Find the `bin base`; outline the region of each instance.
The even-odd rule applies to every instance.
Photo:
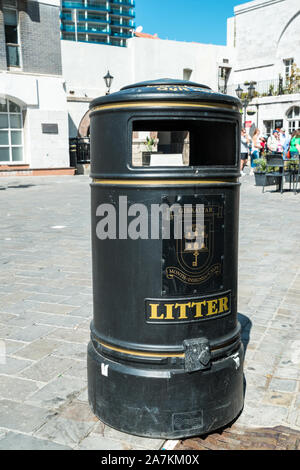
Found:
[[[209,370],[190,373],[180,370],[169,370],[156,367],[151,368],[133,363],[129,365],[113,361],[101,355],[90,342],[88,348],[88,393],[90,406],[95,415],[106,424],[122,432],[145,437],[170,439],[183,438],[210,433],[231,423],[239,414],[243,407],[243,348],[242,343],[236,353],[221,360],[214,362]]]

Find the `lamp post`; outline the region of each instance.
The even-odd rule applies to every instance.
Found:
[[[255,95],[255,88],[256,82],[252,81],[250,83],[246,82],[245,85],[248,86],[248,89],[246,97],[242,99],[243,92],[244,90],[240,87],[242,86],[238,85],[238,88],[235,90],[236,94],[241,101],[243,106],[244,112],[244,125],[245,127],[246,115],[246,111],[249,104],[254,97]]]
[[[109,70],[106,75],[103,78],[105,82],[105,84],[107,88],[106,96],[110,94],[110,90],[114,77],[110,75],[110,74]]]

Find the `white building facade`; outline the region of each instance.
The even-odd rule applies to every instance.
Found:
[[[0,5],[0,171],[2,175],[10,174],[20,171],[24,174],[46,174],[54,170],[63,174],[70,174],[68,134],[68,115],[66,95],[62,74],[59,23],[60,4],[58,0],[29,1],[25,0],[1,0]]]
[[[235,48],[235,65],[230,78],[230,84],[227,91],[232,94],[239,85],[247,92],[247,82],[256,82],[255,86],[258,96],[251,103],[256,111],[255,117],[247,117],[248,122],[252,120],[262,132],[269,135],[274,128],[283,127],[291,133],[300,127],[300,5],[299,0],[257,0],[234,7],[234,17],[228,20],[228,45]]]

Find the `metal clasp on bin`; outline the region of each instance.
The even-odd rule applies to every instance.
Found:
[[[185,349],[185,370],[188,372],[192,372],[201,370],[205,370],[210,368],[211,354],[209,342],[206,338],[198,338],[196,339],[184,340],[183,344]]]

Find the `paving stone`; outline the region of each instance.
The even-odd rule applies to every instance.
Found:
[[[73,310],[72,311],[72,316],[76,316],[84,318],[88,318],[91,320],[92,320],[93,312],[93,306],[89,304],[87,305],[85,305],[78,308],[77,307]]]
[[[59,304],[53,303],[37,302],[26,300],[24,304],[27,310],[29,310],[44,313],[60,314],[64,315],[70,313],[74,308],[73,306]]]
[[[34,404],[38,406],[54,408],[61,406],[67,399],[71,399],[80,394],[86,386],[86,383],[80,379],[71,377],[60,376],[54,380],[46,385],[37,392],[30,397],[30,403]]]
[[[62,304],[71,305],[79,308],[83,306],[90,305],[92,304],[92,295],[86,294],[81,294],[79,295],[75,295],[61,302]]]
[[[145,449],[156,449],[160,448],[163,444],[165,440],[159,439],[152,439],[141,437],[130,435],[116,430],[108,426],[105,426],[104,431],[104,437],[110,439],[125,442],[130,445],[133,449],[137,446],[141,447]]]
[[[293,366],[295,367],[278,367],[274,370],[274,374],[273,374],[275,378],[290,379],[295,379],[295,380],[299,379],[300,375],[300,370],[298,366]]]
[[[0,402],[0,407],[1,411],[0,416],[0,426],[10,430],[20,431],[21,432],[30,433],[39,428],[46,422],[50,414],[48,410],[28,404],[22,403],[21,404],[11,400],[2,399]]]
[[[39,339],[17,350],[15,353],[16,356],[36,361],[41,359],[48,355],[59,346],[59,340],[54,340],[43,338],[44,339]]]
[[[6,313],[0,313],[0,324],[5,325],[6,325],[6,323],[15,318],[17,318],[17,315]]]
[[[0,374],[14,375],[21,372],[23,370],[31,365],[33,363],[30,361],[25,360],[21,359],[17,359],[6,355],[6,359],[4,364],[0,364]]]
[[[291,393],[287,393],[272,391],[267,391],[263,397],[263,401],[268,404],[275,405],[282,405],[280,406],[290,407],[293,401],[293,396]]]
[[[82,329],[76,328],[57,328],[57,329],[50,333],[47,337],[48,338],[53,338],[57,339],[74,343],[81,343],[88,344],[90,337],[89,333],[85,332],[87,331]]]
[[[70,403],[66,404],[60,412],[60,417],[76,421],[91,422],[96,423],[99,421],[92,412],[88,404],[79,401],[75,399]]]
[[[60,445],[53,442],[18,433],[8,432],[4,437],[0,438],[0,450],[71,450],[70,447]]]
[[[82,421],[63,418],[56,416],[47,421],[47,423],[36,432],[34,436],[41,438],[68,446],[75,447],[87,436],[94,425],[94,421]]]
[[[46,313],[38,313],[38,316],[36,322],[39,325],[47,325],[55,327],[64,327],[68,328],[75,327],[79,326],[81,324],[81,320],[80,318],[76,316],[66,315],[61,315]],[[49,331],[53,331],[52,327]]]
[[[88,391],[86,386],[85,389],[77,396],[77,400],[82,402],[86,402],[87,404],[88,400]]]
[[[72,297],[63,295],[58,295],[57,291],[56,289],[56,294],[50,293],[34,293],[34,295],[29,295],[27,298],[28,301],[40,302],[47,303],[58,303],[65,302],[66,304],[66,300],[70,299]]]
[[[297,387],[297,381],[277,378],[273,378],[271,382],[270,383],[270,389],[275,391],[288,392],[292,392],[296,391]]]
[[[64,375],[67,376],[77,377],[85,381],[87,381],[87,361],[82,361],[77,360],[76,362],[75,360],[71,367],[64,372]]]
[[[39,389],[39,384],[33,381],[20,379],[19,378],[0,375],[0,397],[7,399],[13,399],[19,401],[25,400],[29,395],[33,393]]]
[[[65,343],[59,345],[53,352],[54,357],[55,356],[72,358],[73,359],[85,360],[87,355],[87,345],[85,344],[77,343],[73,343],[63,342]]]
[[[82,442],[75,449],[82,450],[131,450],[134,448],[126,442],[122,441],[116,441],[108,438],[100,437],[99,434],[95,434],[91,433],[89,436],[82,440]]]
[[[39,325],[30,325],[29,327],[23,328],[12,327],[8,328],[3,332],[4,336],[8,339],[12,339],[16,341],[30,342],[42,337],[48,334],[55,329],[53,326]],[[0,328],[0,337],[2,337],[2,332]]]
[[[28,344],[24,342],[11,340],[6,339],[4,340],[0,340],[1,341],[3,341],[5,345],[6,354],[9,355],[14,355],[17,351],[21,349]]]
[[[71,359],[60,358],[50,355],[36,362],[20,374],[21,377],[31,379],[37,381],[44,382],[48,382],[56,377],[61,374],[72,366],[73,362]]]

